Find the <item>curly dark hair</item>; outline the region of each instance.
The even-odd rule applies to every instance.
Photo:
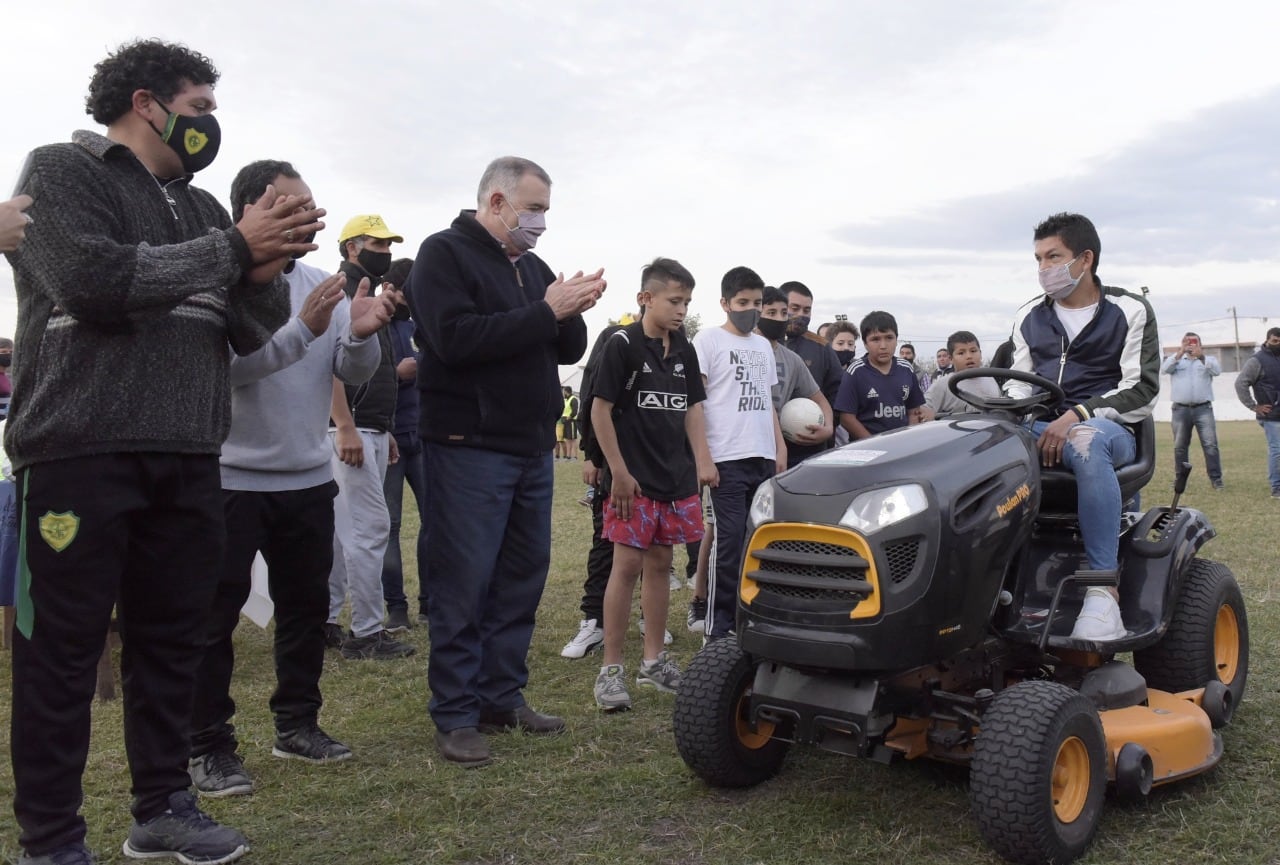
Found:
[[[198,85],[216,85],[220,75],[208,58],[181,45],[149,39],[125,44],[96,65],[86,99],[86,113],[101,125],[110,125],[129,111],[134,91],[146,89],[167,104],[188,83]]]

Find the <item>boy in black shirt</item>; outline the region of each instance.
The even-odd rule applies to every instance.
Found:
[[[643,269],[640,302],[646,308],[642,320],[617,332],[605,346],[595,381],[590,421],[607,466],[610,494],[604,508],[604,537],[614,543],[614,558],[604,602],[604,664],[594,686],[595,702],[606,711],[629,710],[631,701],[623,680],[623,647],[637,577],[643,568],[641,603],[643,618],[657,626],[647,629],[637,684],[672,693],[679,688],[680,671],[669,659],[663,645],[669,602],[668,574],[674,545],[701,539],[703,529],[699,493],[700,483],[715,483],[715,469],[706,442],[702,403],[706,398],[696,354],[680,329],[688,308],[695,279],[675,260],[659,258]],[[643,340],[642,364],[635,370],[633,343]]]

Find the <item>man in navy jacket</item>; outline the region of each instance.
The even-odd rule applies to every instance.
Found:
[[[553,481],[554,425],[563,408],[557,366],[576,362],[586,352],[587,332],[581,313],[594,305],[606,287],[601,272],[564,279],[530,251],[543,231],[550,204],[550,178],[542,168],[527,159],[503,157],[490,164],[480,180],[477,211],[463,211],[449,228],[424,240],[409,280],[409,304],[425,338],[418,382],[421,398],[420,430],[427,464],[429,534],[427,544],[430,642],[430,710],[442,756],[465,766],[481,765],[490,761],[490,748],[482,733],[516,729],[545,734],[563,730],[563,719],[534,712],[522,696],[528,677],[526,658],[550,561],[550,521]]]
[[[1034,231],[1034,249],[1044,301],[1026,306],[1013,331],[1014,351],[1012,368],[1032,372],[1059,383],[1067,397],[1056,418],[1033,425],[1043,466],[1061,465],[1076,475],[1080,529],[1090,569],[1118,573],[1118,529],[1123,504],[1115,468],[1131,462],[1136,458],[1136,438],[1128,426],[1149,417],[1157,399],[1160,351],[1155,313],[1143,296],[1103,285],[1096,275],[1101,243],[1094,225],[1080,214],[1060,213],[1045,220]],[[1090,587],[1071,636],[1096,642],[1118,639],[1125,635],[1116,588]],[[1010,381],[1004,389],[1018,396],[1030,391],[1029,386]]]

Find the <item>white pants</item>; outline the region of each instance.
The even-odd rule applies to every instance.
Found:
[[[334,477],[339,489],[334,505],[335,528],[333,541],[334,553],[329,583],[330,602],[329,621],[335,623],[349,594],[352,608],[352,635],[360,639],[382,630],[384,614],[382,582],[382,567],[389,536],[390,522],[384,495],[384,482],[389,454],[390,434],[360,429],[364,455],[361,467],[352,467],[341,461],[337,453],[335,429],[329,432],[333,453],[331,460]]]

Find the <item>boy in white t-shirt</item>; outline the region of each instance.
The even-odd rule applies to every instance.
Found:
[[[710,640],[728,635],[733,629],[748,511],[758,484],[786,468],[786,448],[771,397],[771,389],[777,382],[776,366],[769,341],[754,331],[760,317],[764,286],[763,280],[747,267],[735,267],[722,278],[721,306],[727,316],[723,326],[699,331],[693,341],[706,388],[705,416],[708,445],[718,472],[718,485],[712,485],[711,499],[716,531],[710,554],[708,606],[705,631]]]

